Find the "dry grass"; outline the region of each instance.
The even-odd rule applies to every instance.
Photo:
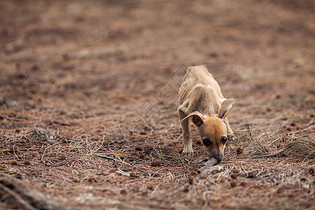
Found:
[[[94,209],[255,209],[312,208],[314,195],[314,90],[313,86],[314,66],[314,14],[303,8],[293,9],[297,3],[308,6],[309,1],[290,1],[285,6],[269,1],[264,2],[240,1],[184,1],[180,4],[162,1],[149,2],[140,0],[130,1],[44,1],[40,3],[9,1],[0,1],[0,179],[18,183],[17,188],[27,187],[43,194],[60,206]],[[207,158],[195,128],[192,127],[194,154],[190,157],[182,154],[181,130],[176,111],[177,107],[178,88],[185,65],[205,64],[218,81],[225,96],[235,98],[235,106],[228,115],[237,138],[228,142],[224,162],[201,174],[196,174]],[[11,189],[2,188],[0,196],[0,209],[18,208],[17,204],[26,208],[37,208],[19,192]]]

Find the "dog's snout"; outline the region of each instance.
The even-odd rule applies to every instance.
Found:
[[[217,156],[216,158],[218,163],[220,163],[222,161],[222,157],[221,156]]]

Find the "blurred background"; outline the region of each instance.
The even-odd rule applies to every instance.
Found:
[[[168,78],[172,77],[176,70],[183,65],[205,64],[221,83],[227,95],[242,98],[259,91],[261,96],[268,92],[268,98],[273,94],[279,94],[283,88],[292,93],[306,83],[310,84],[314,71],[314,37],[315,33],[314,12],[314,1],[309,0],[253,1],[248,0],[240,2],[224,0],[201,1],[149,1],[133,0],[51,1],[47,0],[39,1],[0,1],[0,41],[1,95],[2,99],[13,99],[21,95],[29,97],[39,94],[46,97],[78,97],[83,99],[91,97],[109,96],[114,93],[132,96],[138,99],[146,95],[151,95]],[[286,86],[286,79],[299,78],[302,84],[289,82]],[[254,85],[249,83],[256,80]],[[243,91],[234,91],[239,88]]]

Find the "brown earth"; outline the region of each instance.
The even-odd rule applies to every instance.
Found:
[[[314,209],[314,185],[315,87],[315,2],[310,0],[252,1],[248,0],[240,1],[217,0],[207,1],[161,1],[127,0],[60,1],[41,0],[8,1],[0,0],[0,120],[1,131],[0,154],[0,208],[47,208],[134,209],[267,209]],[[221,85],[224,96],[235,98],[235,105],[229,114],[231,124],[238,138],[228,143],[225,160],[206,176],[197,175],[196,171],[203,165],[206,156],[194,127],[194,156],[188,157],[182,154],[181,132],[176,110],[178,105],[178,88],[187,65],[205,64]],[[107,153],[105,159],[92,153]]]

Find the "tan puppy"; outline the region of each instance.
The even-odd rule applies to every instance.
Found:
[[[221,162],[224,156],[224,150],[228,137],[233,134],[233,132],[228,122],[227,113],[230,108],[232,108],[234,101],[233,99],[227,99],[223,97],[220,87],[216,81],[205,66],[195,66],[189,67],[179,91],[180,97],[180,105],[178,109],[179,116],[181,123],[183,135],[184,145],[183,153],[193,153],[192,144],[192,140],[189,128],[189,118],[192,118],[192,122],[198,127],[198,130],[206,151],[210,158],[216,158],[217,162]]]

